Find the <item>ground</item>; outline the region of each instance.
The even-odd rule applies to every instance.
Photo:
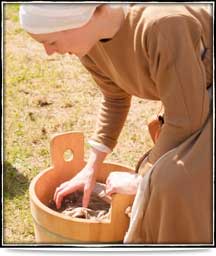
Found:
[[[94,131],[98,108],[100,103],[101,95],[96,85],[89,74],[76,57],[55,55],[47,56],[42,46],[31,39],[19,26],[18,14],[19,4],[6,3],[4,7],[4,80],[3,94],[4,142],[3,146],[4,152],[3,199],[4,244],[34,243],[34,232],[29,203],[29,194],[28,190],[31,179],[42,170],[50,166],[49,142],[53,134],[71,131],[80,131],[84,133],[86,142]],[[153,115],[160,111],[161,102],[148,101],[134,97],[128,117],[119,139],[118,145],[106,160],[129,166],[135,168],[137,162],[142,155],[153,146],[147,128],[147,120]],[[85,142],[85,159],[89,153],[89,145]]]

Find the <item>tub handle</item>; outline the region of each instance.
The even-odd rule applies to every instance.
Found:
[[[56,170],[60,170],[62,171],[65,166],[68,165],[75,166],[76,170],[77,170],[81,169],[84,165],[84,137],[83,133],[79,132],[66,132],[68,133],[63,133],[55,135],[52,137],[50,145],[51,157],[52,164],[55,168]],[[73,157],[71,161],[65,161],[64,157],[64,153],[68,150],[71,150],[73,154]]]
[[[134,195],[118,194],[114,194],[112,195],[111,206],[111,222],[112,224],[117,226],[121,226],[125,225],[124,229],[126,229],[128,225],[130,220],[127,215],[125,211],[126,211],[127,207],[132,205],[135,197]],[[121,217],[121,218],[119,217],[120,215]]]

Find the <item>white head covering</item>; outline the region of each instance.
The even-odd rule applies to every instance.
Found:
[[[102,3],[94,4],[78,4],[74,3],[56,4],[51,3],[49,4],[30,4],[26,3],[21,5],[19,10],[20,22],[22,28],[29,32],[33,34],[42,34],[47,33],[56,32],[69,29],[82,27],[89,21],[93,14],[95,10]]]

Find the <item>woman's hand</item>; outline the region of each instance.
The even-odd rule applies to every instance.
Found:
[[[138,174],[134,173],[122,172],[111,172],[108,177],[106,181],[106,191],[107,195],[110,195],[114,193],[127,194],[131,195],[135,195],[137,191],[139,181],[139,177]]]
[[[81,170],[78,174],[68,181],[67,181],[63,183],[58,187],[56,189],[54,194],[54,198],[53,198],[56,204],[58,210],[61,206],[62,201],[65,196],[74,192],[78,190],[83,190],[83,199],[82,201],[83,207],[87,207],[88,205],[91,193],[95,185],[95,177],[94,173],[95,173],[94,169],[91,168],[87,166],[85,166],[85,168]]]
[[[58,210],[61,206],[62,201],[65,196],[74,192],[78,190],[83,190],[83,199],[82,201],[83,207],[88,207],[89,202],[91,194],[94,188],[96,181],[96,174],[98,170],[99,172],[102,163],[105,157],[106,157],[106,153],[101,152],[96,150],[97,149],[92,149],[88,162],[84,168],[75,176],[71,179],[70,180],[63,183],[58,187],[56,189],[54,194],[54,198],[53,198],[56,204]]]

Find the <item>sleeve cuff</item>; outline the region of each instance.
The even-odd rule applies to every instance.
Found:
[[[106,153],[111,153],[112,151],[110,148],[105,145],[101,143],[99,143],[93,140],[88,140],[88,144],[92,147],[98,150],[99,151]]]

